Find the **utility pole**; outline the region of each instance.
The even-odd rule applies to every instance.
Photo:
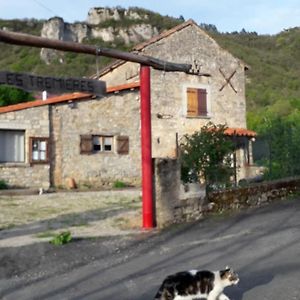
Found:
[[[141,108],[141,145],[142,150],[141,154],[142,164],[142,184],[143,206],[143,228],[154,228],[153,207],[152,195],[153,187],[153,169],[152,162],[151,121],[151,99],[150,90],[151,92],[150,83],[150,67],[148,66],[141,65],[140,72],[140,78],[141,84],[140,88]]]

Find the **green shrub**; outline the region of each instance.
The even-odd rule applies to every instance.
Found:
[[[118,181],[118,180],[114,182],[113,185],[114,188],[125,188],[127,186],[126,183],[125,183],[121,181]]]
[[[71,232],[69,231],[65,231],[60,233],[55,236],[54,237],[50,242],[51,244],[56,245],[63,245],[69,243],[72,239]]]
[[[0,180],[0,190],[3,189],[7,189],[8,187],[7,183],[3,180]]]
[[[234,150],[233,144],[224,133],[227,127],[221,124],[217,125],[210,122],[208,124],[202,127],[200,131],[198,131],[191,135],[185,134],[180,145],[181,157],[181,179],[184,183],[199,182],[202,178],[205,180],[207,189],[214,186],[219,185],[226,186],[230,181],[230,177],[233,173],[231,153],[232,154]]]

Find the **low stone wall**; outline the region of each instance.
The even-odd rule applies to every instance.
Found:
[[[177,159],[155,159],[154,166],[155,195],[156,217],[157,227],[164,227],[173,223],[180,223],[188,221],[200,219],[204,214],[208,214],[214,212],[222,212],[228,210],[236,210],[249,207],[257,207],[266,204],[275,200],[283,199],[300,191],[300,178],[292,178],[276,181],[257,184],[248,187],[238,188],[217,192],[210,193],[208,201],[203,189],[193,190],[187,190],[181,185],[180,176],[180,165]]]
[[[209,207],[205,203],[205,193],[203,189],[190,185],[185,187],[181,184],[180,175],[180,165],[178,159],[160,158],[154,160],[154,180],[155,192],[156,224],[159,227],[164,227],[173,223],[179,223],[193,219],[199,219],[208,208]]]
[[[209,201],[213,203],[213,211],[221,212],[227,210],[233,210],[250,207],[257,207],[271,202],[275,200],[283,199],[296,193],[300,191],[300,178],[287,178],[285,179],[252,185],[248,187],[231,189],[229,190],[211,193],[209,197]]]

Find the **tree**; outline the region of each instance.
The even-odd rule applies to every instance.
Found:
[[[180,146],[181,152],[181,178],[183,182],[199,182],[202,177],[205,180],[207,191],[211,190],[215,185],[219,186],[228,184],[230,180],[230,176],[233,175],[232,159],[231,155],[234,150],[234,145],[224,133],[227,127],[224,125],[216,125],[210,122],[200,130],[191,135],[185,135]]]
[[[269,146],[269,153],[265,160],[261,163],[266,167],[265,178],[268,179],[277,179],[291,176],[300,175],[300,122],[299,113],[296,113],[288,118],[279,117],[275,117],[267,119],[267,126],[263,128],[261,135],[262,138],[266,140]]]
[[[3,106],[15,104],[23,102],[28,102],[26,101],[34,100],[34,97],[29,93],[23,90],[22,90],[12,87],[4,85],[0,85],[0,106]]]

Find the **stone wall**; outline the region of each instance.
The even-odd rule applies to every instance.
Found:
[[[154,165],[155,198],[156,216],[156,222],[158,227],[164,227],[173,223],[180,223],[201,218],[204,214],[215,213],[220,213],[229,210],[237,210],[249,207],[258,207],[279,199],[284,199],[300,191],[300,178],[290,178],[282,180],[257,184],[243,188],[237,188],[225,191],[211,193],[208,200],[202,188],[193,192],[186,190],[186,186],[182,186],[180,179],[179,162],[175,159],[156,159]]]
[[[210,195],[209,200],[214,204],[212,211],[218,212],[222,212],[228,210],[235,210],[250,207],[257,207],[271,202],[275,200],[284,199],[300,191],[300,178],[288,178],[285,179],[257,184],[254,184],[248,187],[241,188],[237,188],[225,191],[215,192]]]
[[[156,123],[165,123],[172,122],[169,126],[175,125],[179,133],[188,132],[194,132],[195,128],[199,128],[210,120],[216,124],[222,124],[226,123],[229,127],[239,127],[246,128],[246,122],[245,77],[244,66],[241,62],[219,46],[216,42],[197,26],[190,26],[163,39],[156,43],[150,45],[144,49],[143,54],[157,57],[164,60],[189,64],[196,60],[201,72],[210,74],[210,77],[188,75],[184,73],[174,72],[168,72],[164,73],[156,70],[152,71],[151,81],[152,87],[151,92],[153,104],[152,111],[154,117],[158,112],[167,117],[161,119],[155,118]],[[187,86],[191,87],[196,86],[206,86],[209,92],[208,96],[211,108],[211,110],[208,118],[186,118],[186,100],[184,91]],[[235,71],[236,72],[230,81],[238,93],[235,93],[231,87],[227,84],[220,92],[220,88],[224,85],[225,80],[219,69],[229,76]],[[169,49],[176,49],[176,51],[169,51]],[[164,128],[164,124],[159,127]]]
[[[156,216],[156,223],[158,227],[164,227],[173,223],[178,223],[193,219],[194,220],[202,216],[203,210],[206,210],[205,199],[205,192],[201,187],[196,188],[192,185],[182,186],[180,178],[180,167],[179,160],[175,159],[162,158],[154,159],[154,188]]]
[[[141,180],[140,119],[140,100],[138,91],[126,91],[109,95],[105,98],[84,100],[71,103],[63,103],[48,105],[6,113],[0,114],[0,129],[24,130],[25,136],[25,161],[21,163],[0,163],[0,178],[12,186],[46,188],[53,186],[67,187],[70,179],[76,183],[78,187],[93,187],[109,185],[119,180],[129,184],[140,185]],[[109,152],[101,152],[86,154],[80,154],[80,135],[94,135],[113,136],[113,150]],[[29,160],[29,137],[39,137],[49,138],[49,144],[50,162],[46,164],[31,164]],[[125,136],[129,138],[129,154],[117,154],[117,140],[118,136]]]
[[[180,177],[178,165],[178,160],[174,159],[154,159],[154,187],[155,191],[154,193],[155,203],[156,219],[157,226],[161,227],[174,222],[176,207],[178,206],[179,198]]]
[[[25,134],[25,161],[18,163],[0,163],[0,179],[4,180],[10,186],[43,188],[47,189],[49,186],[49,175],[50,169],[49,164],[29,164],[29,137],[42,137],[49,138],[49,113],[48,106],[43,106],[19,111],[0,114],[0,129],[9,130],[24,130]]]
[[[58,186],[65,186],[69,178],[73,178],[78,185],[97,186],[107,185],[119,180],[131,184],[140,184],[140,171],[141,167],[140,154],[140,114],[139,91],[129,91],[116,94],[112,94],[107,97],[99,99],[91,99],[87,101],[77,102],[73,108],[66,104],[53,105],[51,108],[51,133],[52,155],[51,163],[52,175],[51,180],[53,185]],[[114,137],[113,152],[101,152],[89,154],[80,154],[80,135],[109,135]],[[118,154],[116,150],[116,138],[119,136],[129,136],[129,154]]]
[[[173,62],[190,64],[196,61],[199,66],[201,72],[210,74],[210,77],[191,75],[179,72],[165,72],[151,69],[151,95],[152,135],[152,153],[154,158],[167,157],[176,157],[177,143],[184,134],[191,134],[210,121],[216,124],[226,124],[230,127],[237,127],[246,128],[245,72],[243,63],[222,48],[210,37],[196,25],[191,25],[162,39],[145,47],[140,53]],[[187,117],[186,87],[205,87],[209,92],[210,113],[208,117]],[[127,62],[101,77],[101,80],[106,81],[108,86],[131,81],[138,78],[139,70],[137,64]],[[226,82],[219,69],[228,77],[234,72],[231,82],[237,92],[236,94],[228,84],[220,91],[221,86]]]
[[[49,175],[50,169],[49,164],[39,165],[34,165],[30,166],[30,164],[8,164],[4,165],[0,164],[0,179],[4,180],[8,185],[9,187],[24,188],[42,188],[47,190],[50,186],[49,181]]]

